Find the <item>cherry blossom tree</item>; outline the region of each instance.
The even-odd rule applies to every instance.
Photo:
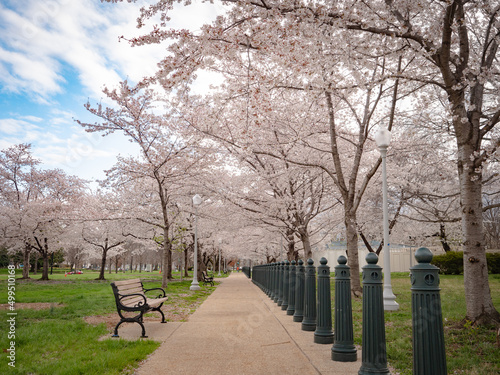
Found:
[[[95,109],[87,102],[86,107],[91,113],[100,118],[102,122],[93,124],[77,121],[87,132],[100,132],[106,135],[117,131],[121,132],[140,147],[142,156],[138,159],[131,157],[119,157],[118,162],[108,173],[108,179],[115,187],[135,180],[144,179],[152,180],[156,185],[156,192],[160,205],[161,224],[163,231],[163,271],[162,285],[166,287],[168,279],[172,278],[172,244],[169,232],[172,224],[168,207],[173,204],[172,199],[178,186],[187,178],[190,169],[197,164],[203,155],[191,152],[190,140],[182,137],[181,131],[173,120],[167,123],[168,113],[158,115],[154,113],[156,100],[153,91],[148,89],[143,91],[136,89],[130,88],[127,82],[123,82],[118,90],[105,89],[104,93],[116,104],[116,109],[110,107],[104,108],[100,105]],[[155,221],[152,225],[159,225]]]
[[[29,278],[29,258],[32,250],[38,251],[43,259],[43,265],[42,280],[49,280],[49,256],[61,247],[59,242],[66,226],[65,222],[77,206],[84,191],[84,182],[79,178],[67,175],[61,170],[56,169],[52,170],[42,169],[36,166],[41,163],[31,156],[31,146],[27,144],[20,144],[2,151],[0,158],[0,173],[2,221],[6,238],[11,242],[13,249],[23,249],[24,257],[23,278]]]

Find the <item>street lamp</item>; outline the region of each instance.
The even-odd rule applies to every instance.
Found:
[[[197,276],[198,268],[198,257],[197,255],[198,251],[197,244],[198,240],[197,231],[198,207],[202,202],[202,199],[197,193],[192,199],[193,204],[195,208],[195,229],[194,252],[194,272],[193,279],[192,283],[190,287],[190,290],[199,290],[201,289],[199,285]]]
[[[219,238],[219,259],[218,276],[221,276],[220,270],[221,268],[221,249],[222,239]]]
[[[393,293],[391,283],[390,256],[389,230],[388,215],[387,183],[386,162],[387,149],[390,143],[391,138],[391,134],[389,130],[382,128],[381,127],[375,136],[375,140],[382,158],[383,204],[383,220],[384,234],[383,238],[384,244],[383,248],[384,260],[384,287],[383,291],[384,309],[393,311],[399,309],[399,304],[395,301],[396,297]]]

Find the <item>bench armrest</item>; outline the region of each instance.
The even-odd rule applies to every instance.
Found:
[[[125,307],[130,307],[123,303],[122,302],[123,299],[128,297],[137,296],[142,297],[143,301],[138,301],[135,305],[134,303],[134,307],[141,307],[146,305],[147,304],[147,300],[145,296],[145,295],[139,293],[127,294],[122,294],[118,293],[118,299],[121,304]]]
[[[152,288],[150,289],[144,289],[144,293],[151,291],[155,291],[156,290],[161,291],[162,294],[160,294],[156,297],[159,298],[161,298],[166,296],[165,290],[162,288]]]

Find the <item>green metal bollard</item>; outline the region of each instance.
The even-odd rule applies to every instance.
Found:
[[[270,286],[269,284],[270,292],[269,296],[271,300],[274,300],[275,292],[274,282],[275,268],[275,264],[274,262],[270,264],[270,271],[269,280]]]
[[[273,299],[275,303],[278,303],[279,297],[279,264],[281,263],[277,262],[275,264],[274,283],[274,299]]]
[[[304,301],[304,316],[302,322],[301,329],[305,331],[315,331],[316,327],[316,277],[314,263],[313,259],[308,259],[306,268],[305,266]]]
[[[283,261],[279,263],[278,279],[279,293],[278,300],[277,302],[278,306],[281,306],[283,302],[283,277],[284,263]]]
[[[296,274],[296,265],[295,260],[292,260],[291,264],[289,268],[289,285],[288,302],[287,315],[293,315],[295,310],[295,296]]]
[[[302,260],[299,260],[296,269],[295,297],[295,309],[293,317],[293,322],[302,322],[304,313],[304,290],[305,272],[303,262]]]
[[[318,274],[317,279],[317,324],[314,336],[314,342],[320,344],[332,344],[334,340],[334,335],[332,329],[331,301],[330,278],[330,268],[327,264],[327,259],[323,257],[320,260],[320,265],[317,270]]]
[[[338,264],[335,268],[335,282],[334,333],[335,331],[334,343],[332,347],[332,360],[343,362],[355,362],[357,359],[357,350],[354,344],[352,309],[350,274],[350,268],[347,264],[347,258],[342,255],[338,259]]]
[[[363,311],[362,316],[363,320],[362,335],[362,365],[357,375],[390,374],[387,365],[384,310],[383,301],[382,272],[382,268],[376,264],[378,261],[378,256],[374,253],[370,253],[365,257],[368,264],[363,267]]]
[[[283,301],[281,307],[282,310],[287,310],[288,306],[289,288],[289,270],[290,262],[286,259],[283,274]]]
[[[438,267],[429,264],[434,256],[429,249],[422,247],[415,252],[415,257],[418,264],[410,268],[411,273],[412,309],[413,343],[413,374],[424,375],[447,375],[447,369],[440,295]]]

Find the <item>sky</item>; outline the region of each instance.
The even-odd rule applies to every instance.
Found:
[[[85,122],[95,122],[99,120],[85,110],[84,105],[88,100],[93,106],[104,98],[102,90],[105,86],[112,88],[125,79],[133,83],[154,72],[157,64],[165,53],[165,45],[131,47],[126,41],[119,41],[119,36],[131,37],[141,35],[145,31],[136,29],[136,20],[141,6],[156,2],[141,0],[131,4],[126,1],[117,4],[103,3],[99,0],[1,0],[0,5],[0,151],[18,143],[31,143],[33,156],[41,160],[43,168],[59,168],[70,174],[92,181],[105,179],[104,170],[112,167],[118,155],[138,155],[138,148],[119,133],[104,137],[95,133],[86,133],[75,119]],[[212,5],[193,2],[196,8],[179,6],[172,15],[171,27],[185,27],[194,30],[223,10]],[[199,81],[199,87],[210,84]]]

